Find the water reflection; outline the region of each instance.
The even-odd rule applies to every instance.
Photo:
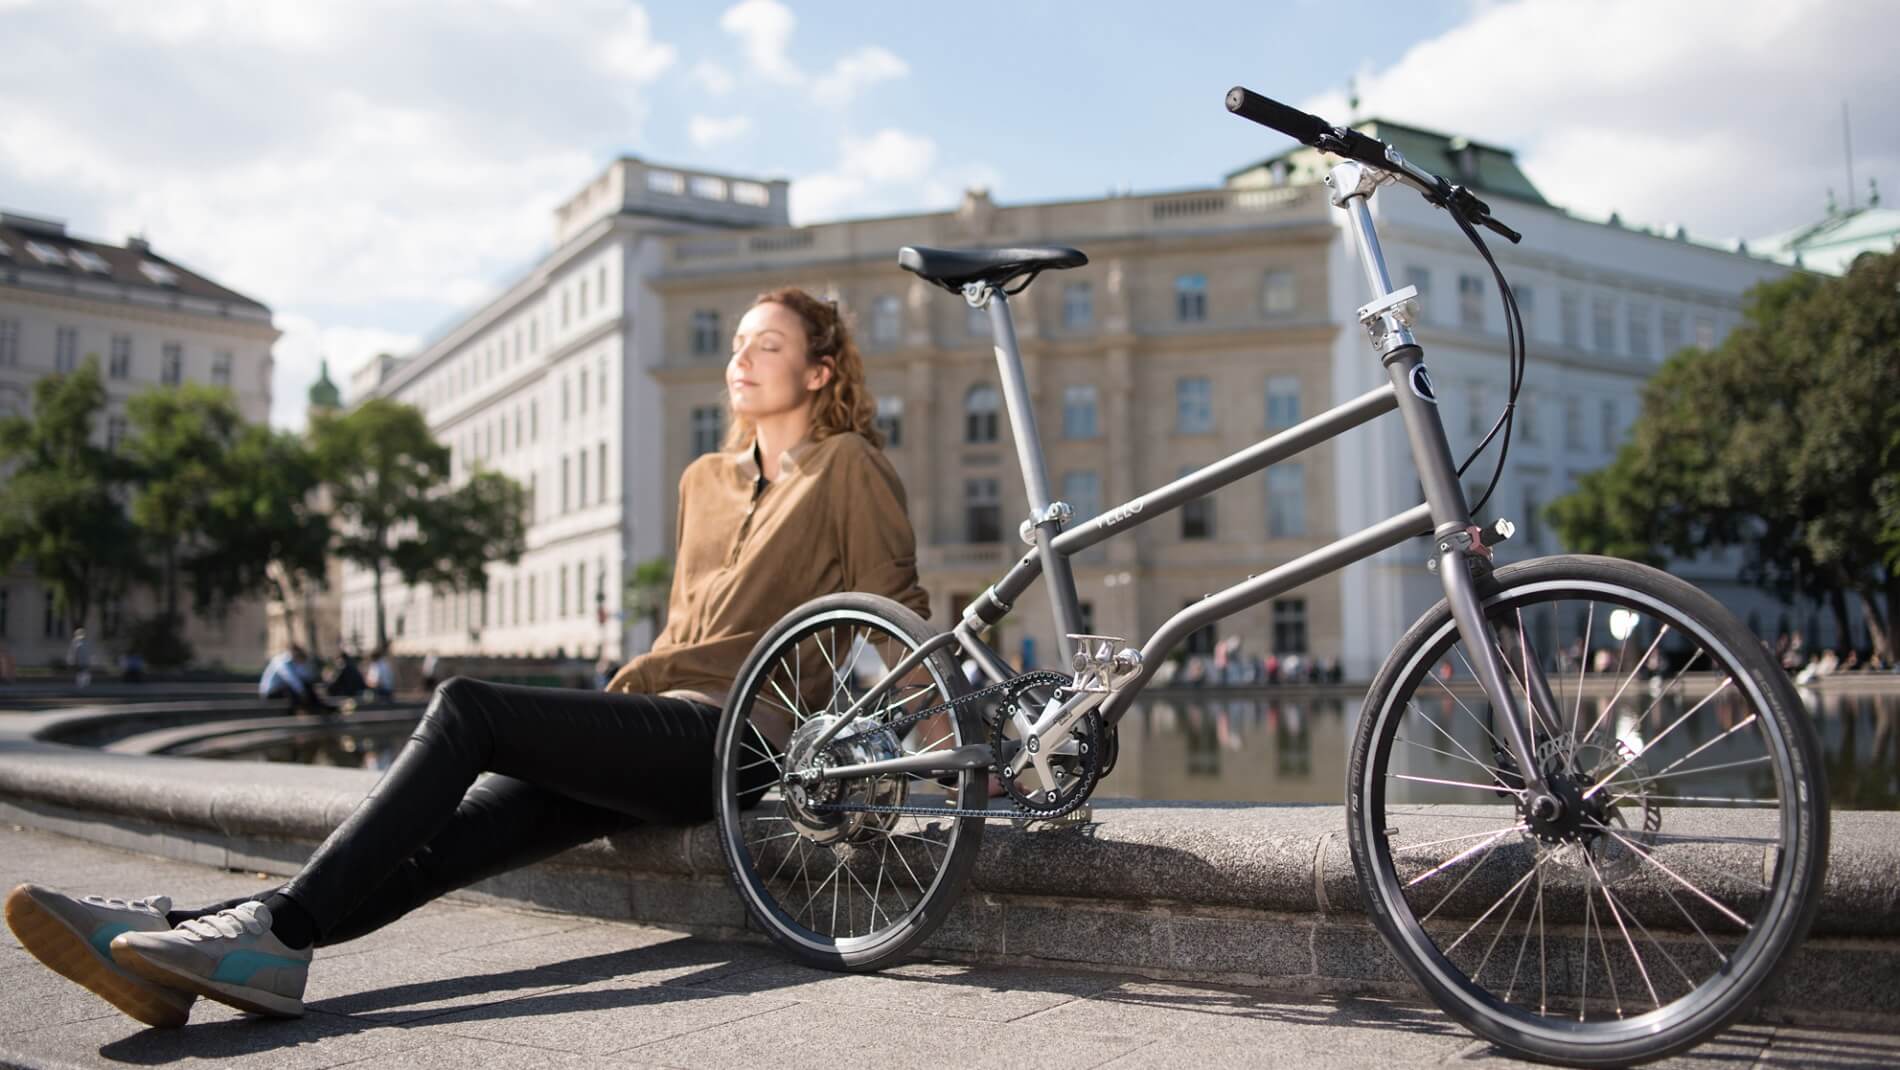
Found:
[[[1222,802],[1340,803],[1344,801],[1346,760],[1360,714],[1363,691],[1345,686],[1272,690],[1151,692],[1135,703],[1122,725],[1119,765],[1097,792],[1101,797]],[[1900,688],[1861,691],[1832,688],[1802,691],[1821,740],[1831,799],[1837,809],[1900,810]],[[229,754],[230,758],[378,769],[388,767],[413,726],[399,724],[350,734],[316,731],[276,740]],[[1633,739],[1669,723],[1704,691],[1684,687],[1684,692],[1622,700],[1612,712],[1616,738]],[[1652,773],[1732,727],[1740,704],[1720,700],[1714,715],[1696,715],[1646,757]],[[1762,765],[1743,764],[1703,778],[1695,790],[1709,796],[1773,797],[1772,781]],[[1436,699],[1421,700],[1427,714],[1468,748],[1487,754],[1492,743],[1450,692],[1438,691]],[[1697,765],[1722,763],[1723,747],[1736,747],[1734,761],[1746,763],[1763,753],[1758,742],[1744,748],[1745,732],[1704,749]],[[1604,696],[1585,694],[1580,705],[1585,725],[1600,715]],[[1429,752],[1413,757],[1421,769],[1458,764],[1451,758]],[[1456,694],[1481,715],[1486,707],[1464,687]],[[1416,801],[1432,801],[1422,788]]]

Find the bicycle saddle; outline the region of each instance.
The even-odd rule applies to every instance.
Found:
[[[1088,262],[1086,255],[1070,247],[1052,245],[983,249],[940,249],[918,246],[904,246],[897,257],[900,267],[954,292],[959,292],[963,285],[974,282],[986,282],[997,287],[1025,273],[1031,277],[1044,270],[1078,267]]]

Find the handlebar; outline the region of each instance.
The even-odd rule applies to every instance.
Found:
[[[1226,94],[1225,103],[1229,111],[1324,152],[1352,160],[1387,173],[1418,190],[1431,204],[1454,211],[1515,243],[1521,240],[1520,234],[1492,217],[1488,205],[1465,187],[1454,185],[1414,164],[1380,140],[1348,127],[1333,126],[1319,117],[1281,103],[1237,85]]]

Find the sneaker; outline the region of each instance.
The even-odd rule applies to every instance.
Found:
[[[14,888],[5,900],[5,921],[26,950],[52,970],[90,990],[136,1020],[159,1028],[176,1028],[186,1024],[194,993],[155,983],[120,966],[108,951],[112,941],[121,934],[161,932],[171,928],[166,918],[172,902],[164,897],[128,901],[92,896],[77,899],[37,884],[25,883]]]
[[[188,920],[167,932],[126,932],[111,941],[111,955],[120,965],[152,981],[187,990],[245,1011],[277,1017],[299,1017],[304,1011],[302,1000],[313,950],[288,948],[270,932],[271,913],[264,903],[253,901],[203,917]]]

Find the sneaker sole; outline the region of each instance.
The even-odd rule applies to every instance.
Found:
[[[148,980],[166,986],[190,991],[204,997],[244,1011],[276,1018],[297,1018],[304,1015],[304,1007],[301,1000],[246,986],[229,985],[190,973],[175,970],[158,961],[146,957],[136,948],[115,940],[111,947],[113,957],[119,965]]]
[[[86,938],[57,913],[40,903],[28,886],[16,887],[7,897],[4,910],[6,922],[26,950],[48,968],[94,993],[127,1015],[147,1025],[159,1028],[178,1028],[187,1023],[191,999],[183,992],[173,999],[155,990],[147,979],[128,972],[99,953]]]

